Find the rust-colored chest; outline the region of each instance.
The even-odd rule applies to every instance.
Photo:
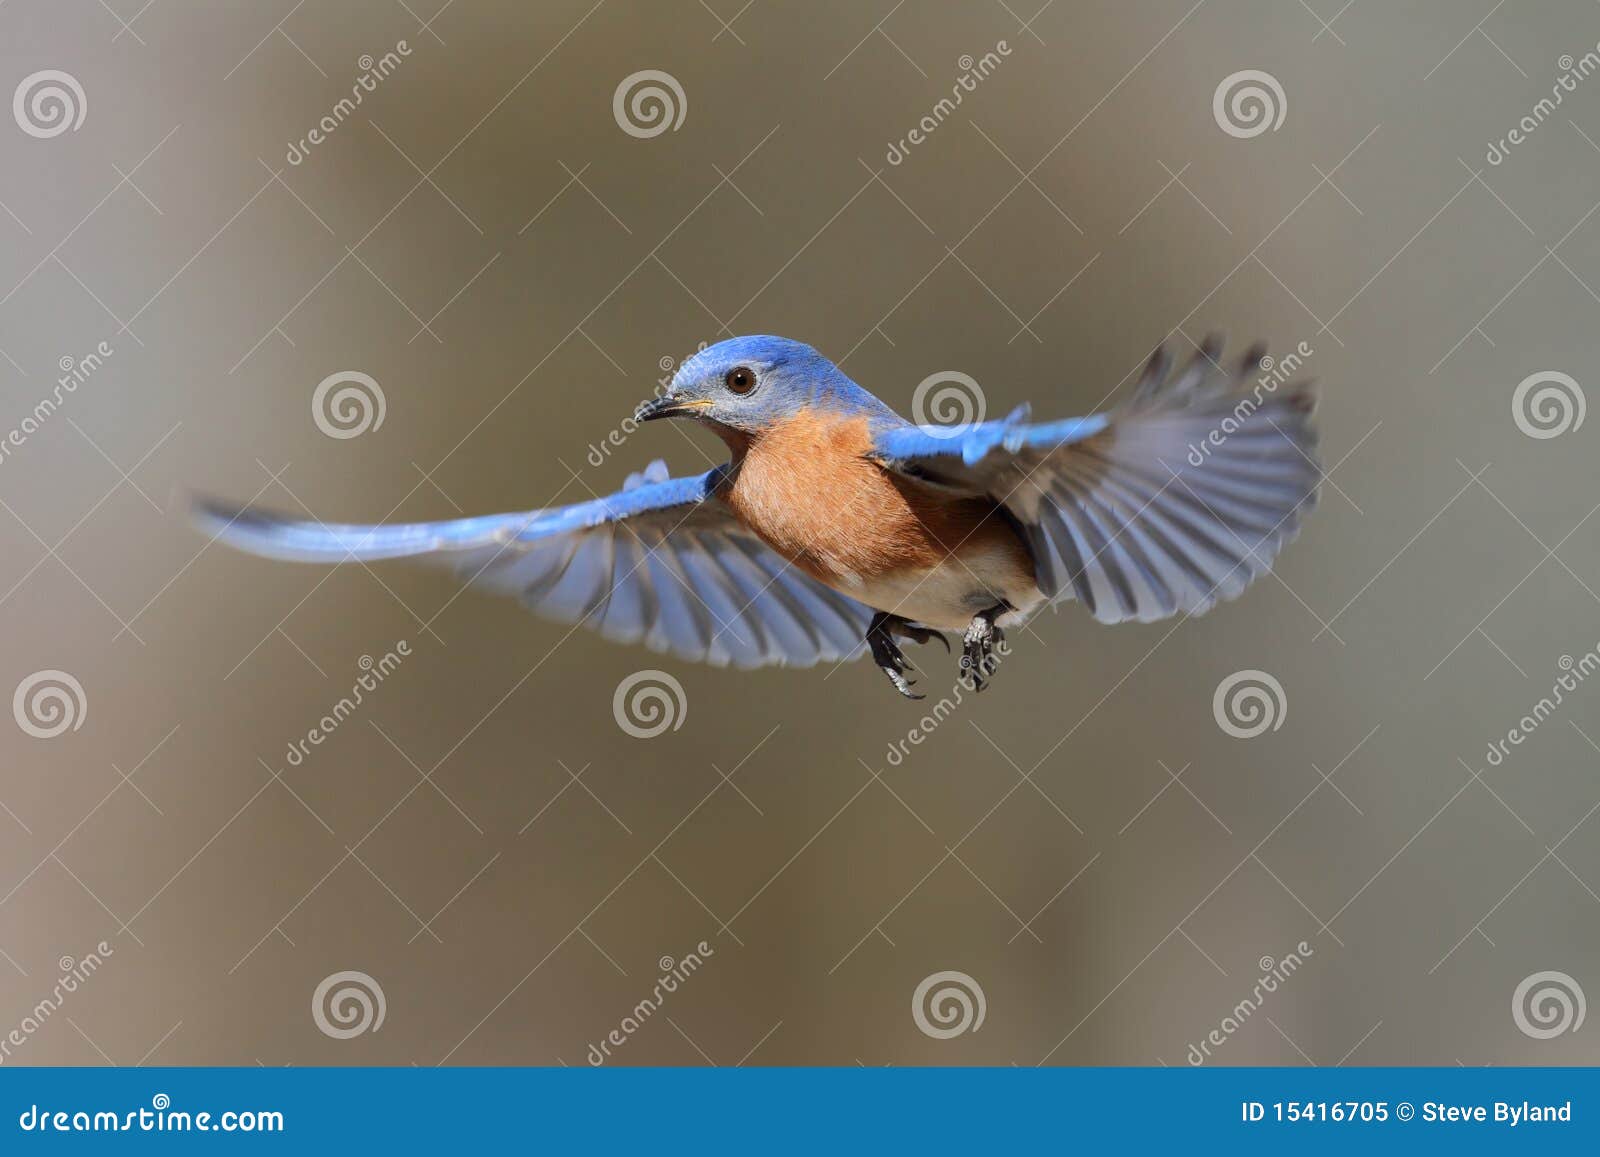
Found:
[[[720,496],[740,519],[776,551],[821,582],[844,589],[884,574],[914,572],[936,567],[954,553],[999,546],[1008,551],[1023,551],[1022,545],[989,499],[955,496],[893,473],[866,457],[872,443],[866,418],[833,419],[802,413],[750,441]]]

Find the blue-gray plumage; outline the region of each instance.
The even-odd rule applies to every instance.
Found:
[[[1000,632],[1055,600],[1073,598],[1103,623],[1202,613],[1265,572],[1313,504],[1319,479],[1309,383],[1244,385],[1263,353],[1253,348],[1230,374],[1219,368],[1220,343],[1210,338],[1176,377],[1164,349],[1156,352],[1127,402],[1106,414],[1032,424],[1025,409],[959,430],[908,423],[810,347],[779,337],[744,337],[716,344],[683,363],[665,394],[639,408],[638,419],[689,416],[713,429],[731,449],[731,461],[702,475],[672,479],[658,460],[611,496],[570,506],[422,524],[328,525],[197,499],[193,516],[216,539],[267,557],[326,563],[419,556],[445,559],[476,584],[516,596],[538,613],[686,658],[745,667],[851,659],[869,649],[899,691],[912,695],[897,637],[925,641],[943,630],[964,630],[963,665],[981,688]]]

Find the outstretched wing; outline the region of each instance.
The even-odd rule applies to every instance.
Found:
[[[1315,502],[1319,478],[1311,383],[1249,382],[1265,350],[1255,346],[1229,374],[1219,371],[1220,340],[1211,336],[1188,365],[1169,381],[1171,359],[1163,348],[1153,355],[1127,404],[1110,413],[1043,424],[1028,424],[1025,410],[962,430],[910,425],[882,429],[875,437],[876,452],[891,468],[962,490],[993,496],[1015,517],[1031,543],[1040,588],[1049,598],[1077,598],[1100,622],[1151,621],[1182,612],[1197,614],[1236,596],[1269,566]]]
[[[741,525],[713,495],[722,468],[697,477],[669,478],[664,463],[656,461],[614,495],[565,507],[429,523],[382,525],[330,525],[196,499],[191,516],[213,538],[251,553],[279,559],[328,563],[421,556],[446,562],[476,585],[516,596],[534,612],[562,622],[583,624],[618,642],[638,642],[682,658],[741,667],[781,664],[804,666],[858,656],[871,611],[793,568]]]

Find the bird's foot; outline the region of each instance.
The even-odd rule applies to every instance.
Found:
[[[923,644],[933,641],[939,641],[950,653],[950,644],[948,640],[941,632],[928,628],[912,625],[909,621],[899,620],[889,623],[889,630],[894,634],[908,639],[919,644]]]
[[[975,616],[963,636],[962,675],[970,679],[974,691],[981,692],[987,687],[988,682],[999,662],[996,649],[1004,640],[1004,634],[994,621],[1009,608],[998,606]]]
[[[907,679],[904,673],[914,667],[895,641],[894,636],[899,635],[918,643],[924,643],[935,637],[949,648],[948,641],[936,632],[915,626],[900,617],[881,612],[874,614],[866,635],[866,641],[876,664],[882,669],[893,685],[904,696],[913,700],[926,698],[911,689],[916,681]]]

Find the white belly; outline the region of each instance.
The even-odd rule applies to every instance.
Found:
[[[940,630],[963,631],[975,615],[1003,601],[1016,609],[998,621],[1005,627],[1023,621],[1043,604],[1044,598],[1031,575],[1018,567],[1015,556],[999,550],[968,550],[929,569],[903,570],[843,582],[837,588],[866,605]]]

